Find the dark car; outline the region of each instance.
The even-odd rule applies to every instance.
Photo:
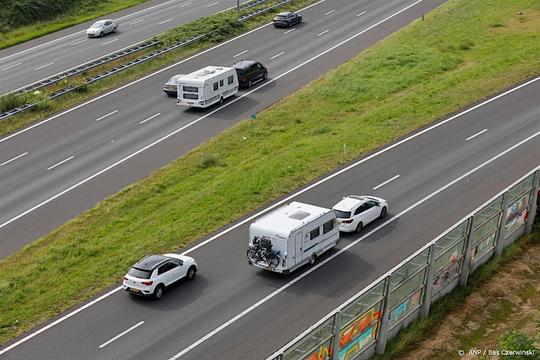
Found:
[[[250,88],[254,83],[265,80],[268,76],[268,72],[267,68],[260,63],[255,61],[249,60],[242,60],[232,65],[233,68],[235,68],[238,76],[239,86],[242,87],[246,87]]]
[[[273,23],[276,28],[281,27],[285,27],[289,28],[293,26],[302,22],[302,16],[299,15],[293,12],[282,12],[277,14],[275,18],[273,19]]]

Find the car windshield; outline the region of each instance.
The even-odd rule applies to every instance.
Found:
[[[341,219],[345,218],[346,219],[350,218],[351,214],[351,212],[349,211],[342,211],[334,209],[333,210],[335,213],[337,218],[341,218]]]
[[[146,270],[142,270],[137,268],[132,267],[128,272],[128,275],[138,278],[143,279],[149,279],[151,276],[151,272]]]
[[[91,27],[102,27],[104,25],[105,21],[98,21],[94,23]]]

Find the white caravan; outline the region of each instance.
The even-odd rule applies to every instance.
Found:
[[[308,262],[313,264],[322,253],[335,246],[339,240],[339,233],[336,216],[333,210],[297,202],[292,202],[262,217],[250,225],[249,232],[249,247],[247,253],[249,264],[254,266],[273,271],[286,274]]]
[[[232,96],[238,92],[238,79],[236,70],[234,68],[213,66],[207,66],[207,67],[183,76],[179,79],[177,95],[177,104],[184,106],[205,108],[219,102],[220,104],[225,99]]]

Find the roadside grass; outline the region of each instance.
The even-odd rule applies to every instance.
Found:
[[[260,15],[242,23],[238,23],[236,11],[232,10],[202,18],[180,26],[156,37],[163,45],[169,45],[180,39],[187,39],[198,35],[213,32],[209,36],[191,45],[180,48],[96,82],[87,86],[84,91],[72,92],[47,102],[47,106],[41,109],[36,109],[18,114],[4,120],[0,121],[0,137],[4,136],[51,116],[113,89],[121,86],[188,57],[269,22],[277,12],[282,11],[299,9],[317,1],[315,0],[295,0],[294,2],[264,14]],[[111,69],[116,66],[126,63],[156,49],[156,46],[121,59],[102,65],[75,76],[66,79],[49,87],[38,90],[41,97],[73,84],[77,85],[83,83],[85,79]],[[9,95],[0,98],[0,112],[22,105],[29,95]],[[272,4],[278,0],[267,2],[265,5]],[[252,10],[260,8],[255,6]]]
[[[66,28],[75,25],[109,14],[146,2],[148,0],[108,0],[104,1],[85,1],[72,8],[67,8],[65,13],[47,21],[36,21],[30,24],[19,26],[13,26],[5,25],[0,34],[0,49],[2,49],[52,33]],[[21,14],[22,18],[25,15]]]
[[[540,303],[532,304],[531,299],[537,298],[540,293],[538,286],[540,276],[534,268],[540,265],[537,260],[540,253],[540,228],[536,228],[531,234],[524,236],[511,245],[504,249],[501,256],[493,258],[470,275],[467,287],[459,287],[432,305],[429,316],[418,320],[402,331],[393,339],[389,341],[385,354],[375,356],[373,360],[389,360],[393,359],[408,360],[442,360],[463,358],[457,352],[462,349],[467,355],[469,349],[482,349],[498,350],[498,337],[510,330],[523,330],[529,327],[534,328],[534,321],[540,321]],[[539,334],[534,334],[534,329],[532,336],[540,340]],[[493,357],[476,356],[481,359],[488,359]],[[518,294],[518,298],[514,297],[514,292]],[[536,223],[540,225],[540,219]]]
[[[256,120],[243,121],[137,183],[133,184],[0,262],[0,342],[4,343],[52,317],[116,284],[130,265],[146,254],[181,249],[188,244],[350,161],[376,149],[465,106],[480,100],[515,83],[537,75],[540,68],[540,40],[540,5],[537,0],[485,1],[452,0],[424,17],[425,21],[417,21],[389,37],[379,44],[259,114]],[[347,144],[348,158],[343,156],[343,144]],[[495,21],[505,26],[493,27]]]

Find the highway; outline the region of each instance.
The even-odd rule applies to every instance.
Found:
[[[169,67],[0,140],[0,257],[4,257],[22,246],[47,233],[96,203],[173,160],[254,112],[258,112],[350,58],[379,40],[435,7],[445,0],[394,0],[385,2],[325,0],[301,12],[306,22],[293,30],[275,29],[269,24],[193,57],[176,65]],[[174,99],[166,97],[162,91],[163,83],[175,73],[187,73],[207,65],[228,65],[242,57],[259,60],[269,68],[270,80],[251,91],[245,91],[223,105],[204,111],[188,111],[177,107]]]
[[[49,328],[0,355],[4,359],[225,359],[263,359],[338,305],[540,163],[540,101],[540,77],[528,83],[402,139],[281,200],[277,204],[294,200],[330,207],[344,195],[369,193],[389,200],[390,210],[388,218],[364,229],[364,234],[344,236],[337,249],[324,256],[314,268],[306,267],[288,276],[266,272],[249,266],[245,257],[247,230],[251,217],[236,223],[194,246],[186,252],[197,259],[200,271],[197,280],[172,288],[160,302],[135,298],[114,289],[104,298]],[[393,182],[386,181],[400,174]]]
[[[236,6],[236,0],[157,0],[115,13],[99,17],[117,19],[120,27],[117,33],[107,35],[102,38],[87,38],[85,31],[95,20],[83,23],[0,51],[0,94],[12,91],[75,67],[82,64],[130,46],[185,23],[192,21],[198,18],[214,14],[223,10]]]

